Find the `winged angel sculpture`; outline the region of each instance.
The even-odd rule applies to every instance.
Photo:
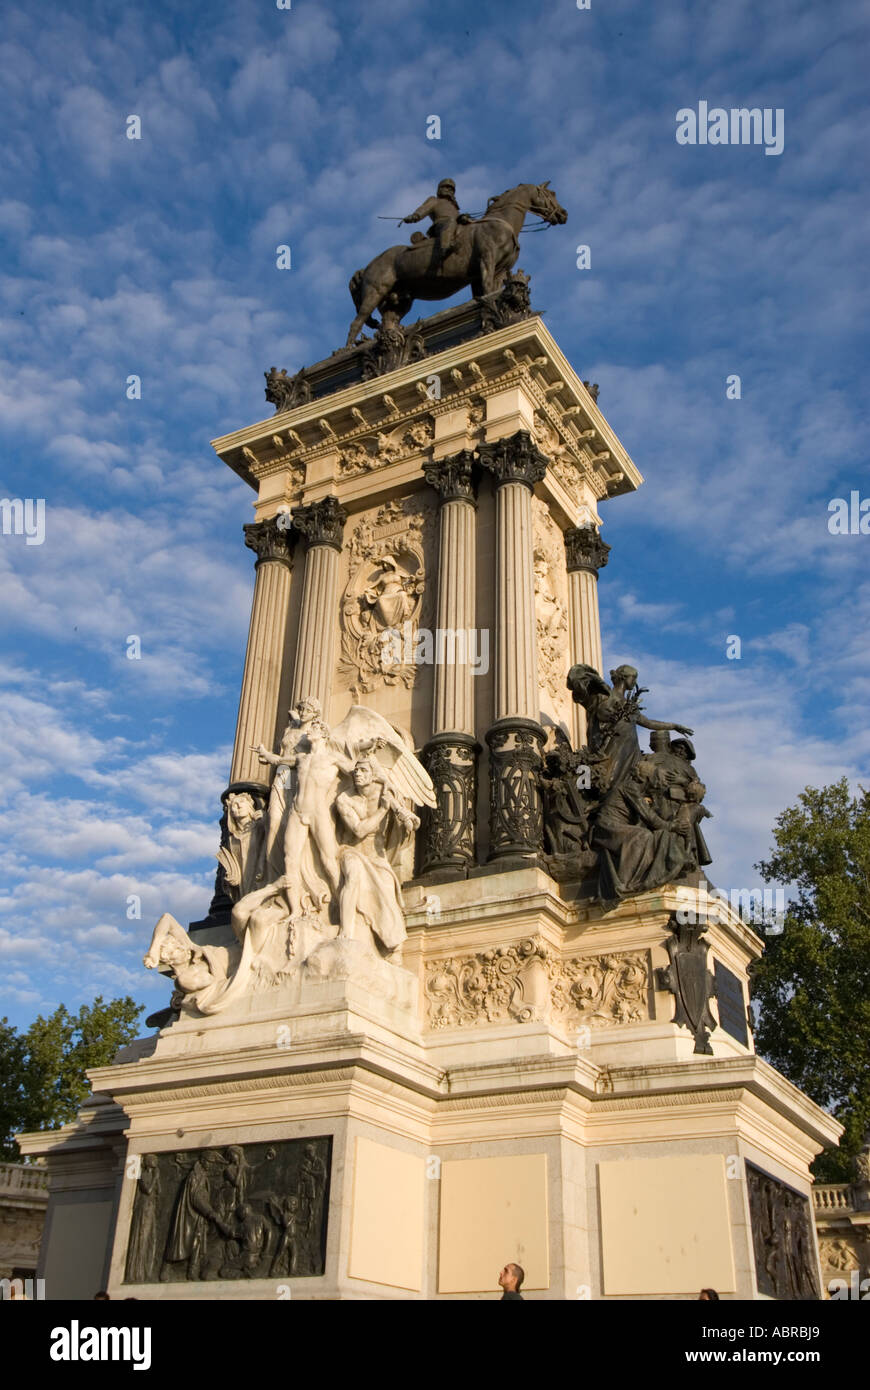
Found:
[[[227,813],[230,844],[219,853],[229,892],[237,896],[231,917],[234,940],[226,946],[198,945],[170,913],[163,914],[156,926],[144,965],[168,970],[176,981],[175,1007],[205,1015],[223,1011],[248,992],[279,985],[310,961],[324,942],[341,939],[358,943],[368,952],[396,963],[406,932],[398,863],[402,848],[420,824],[413,807],[436,805],[431,778],[414,754],[409,738],[374,711],[356,704],[333,730],[324,722],[318,701],[307,697],[292,712],[277,754],[258,746],[260,760],[276,767],[268,807],[256,820]]]

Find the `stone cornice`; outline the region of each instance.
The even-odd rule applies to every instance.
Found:
[[[463,342],[373,381],[360,383],[216,439],[212,444],[219,456],[256,490],[260,477],[324,453],[341,441],[352,440],[436,406],[450,409],[498,382],[500,387],[521,380],[535,404],[559,432],[573,463],[587,476],[598,498],[635,490],[644,479],[540,318],[534,316],[470,342]],[[442,392],[440,404],[424,397],[426,377],[438,376]],[[392,413],[383,402],[388,394],[396,408]],[[288,454],[287,439],[297,446]]]

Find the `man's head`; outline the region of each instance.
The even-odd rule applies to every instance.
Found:
[[[507,1292],[519,1292],[524,1279],[524,1269],[516,1263],[507,1263],[500,1273],[498,1281],[500,1286]]]
[[[454,180],[448,178],[441,181],[438,185],[437,192],[439,196],[445,196],[455,199],[456,188]]]
[[[320,701],[313,697],[304,697],[299,702],[295,710],[291,710],[291,716],[295,715],[301,723],[307,722],[312,719],[320,717],[322,711]]]
[[[353,771],[353,778],[356,788],[361,790],[371,785],[374,778],[374,772],[370,760],[366,759],[360,759],[355,765]]]
[[[189,962],[192,953],[183,944],[172,938],[167,937],[161,945],[158,958],[160,963],[172,966],[176,966]]]
[[[695,760],[696,756],[695,749],[690,739],[683,736],[672,741],[671,746],[671,751],[676,755],[685,760],[690,762]]]
[[[650,735],[650,748],[653,753],[666,752],[670,747],[670,740],[668,731],[664,730],[655,730]]]

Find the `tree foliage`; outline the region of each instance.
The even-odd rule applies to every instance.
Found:
[[[794,806],[779,815],[774,832],[776,847],[770,858],[756,865],[766,882],[793,885],[797,896],[787,909],[782,934],[768,936],[766,952],[754,970],[754,1001],[760,1006],[756,1040],[759,1052],[846,1127],[839,1148],[824,1151],[813,1164],[816,1176],[824,1181],[849,1181],[852,1160],[870,1123],[870,795],[862,789],[860,797],[852,798],[846,778],[820,789],[806,788]]]
[[[46,1018],[40,1016],[23,1032],[17,1031],[6,1018],[0,1019],[0,1157],[4,1161],[20,1161],[21,1156],[12,1136],[18,1131],[53,1129],[72,1119],[89,1092],[86,1069],[109,1064],[119,1048],[136,1037],[138,1018],[144,1008],[128,996],[105,1003],[100,995],[89,1005],[84,1005],[73,1015],[62,1005]]]

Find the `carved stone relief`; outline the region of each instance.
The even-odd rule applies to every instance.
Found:
[[[354,703],[339,725],[326,725],[318,699],[305,697],[295,706],[276,753],[260,744],[255,747],[261,762],[276,768],[265,809],[243,795],[227,802],[227,840],[221,862],[240,881],[226,885],[233,902],[230,918],[233,938],[223,946],[196,942],[170,913],[163,913],[154,930],[144,965],[171,975],[176,985],[172,1009],[195,1017],[227,1012],[251,994],[282,988],[294,979],[327,978],[352,967],[389,991],[393,984],[384,979],[398,963],[406,931],[398,863],[421,823],[412,806],[437,806],[432,780],[414,754],[410,736],[370,709]]]
[[[481,1026],[487,1024],[534,1021],[551,1017],[570,1030],[583,1024],[596,1028],[646,1021],[649,1017],[650,964],[647,952],[613,953],[599,957],[562,957],[537,938],[463,957],[453,957],[427,961],[425,990],[430,1028]]]
[[[570,702],[565,682],[565,655],[568,648],[568,598],[563,535],[551,516],[546,503],[533,496],[534,576],[539,686],[549,692],[559,713],[567,720],[570,715]]]
[[[142,1155],[127,1250],[125,1282],[131,1284],[197,1282],[206,1280],[255,1279],[320,1275],[324,1272],[332,1138],[326,1137]]]
[[[535,413],[534,439],[548,460],[548,467],[575,502],[580,500],[584,469],[572,455],[556,429],[541,410]]]
[[[424,533],[435,512],[432,504],[415,498],[391,501],[380,508],[373,518],[366,513],[353,529],[348,548],[348,576],[340,604],[341,652],[338,680],[357,697],[383,686],[400,684],[410,689],[416,682],[421,664],[415,659],[417,631],[421,623],[426,577]]]
[[[853,1270],[860,1270],[861,1262],[855,1239],[843,1236],[820,1237],[819,1242],[820,1260],[824,1271],[834,1276],[848,1274]]]
[[[434,426],[431,418],[425,417],[409,424],[405,422],[392,431],[383,431],[348,443],[342,447],[338,465],[339,477],[350,477],[371,471],[380,464],[391,463],[427,448],[434,436]]]

